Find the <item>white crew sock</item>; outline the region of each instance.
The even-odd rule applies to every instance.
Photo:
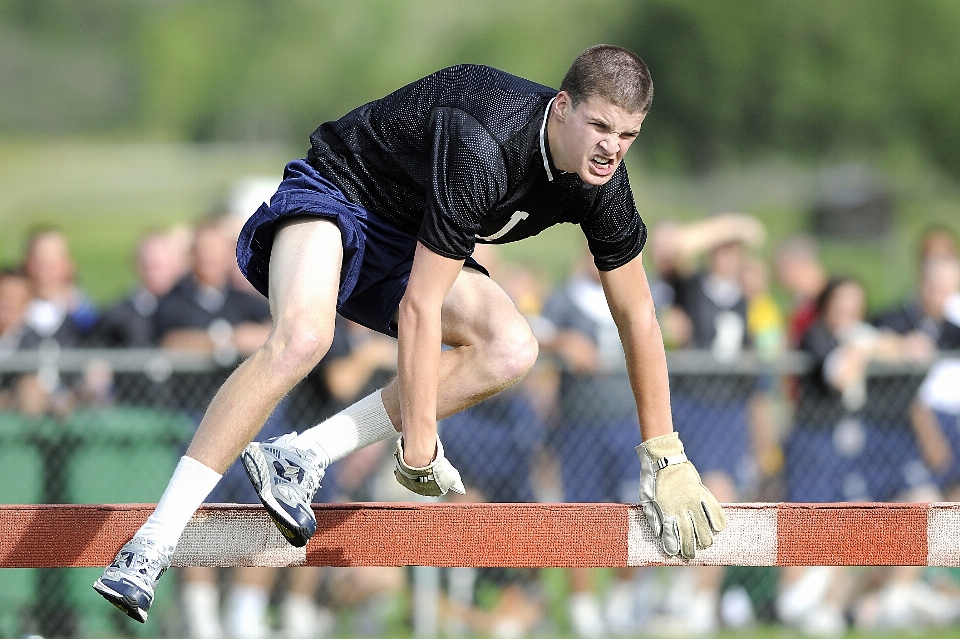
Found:
[[[195,512],[223,476],[202,463],[184,455],[180,460],[156,508],[138,532],[136,536],[144,536],[157,541],[165,545],[176,546],[187,524]]]
[[[321,469],[355,451],[374,443],[398,434],[394,428],[382,401],[380,389],[296,437],[292,443],[297,447],[316,453]]]

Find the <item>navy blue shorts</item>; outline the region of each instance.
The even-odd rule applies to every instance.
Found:
[[[417,243],[417,237],[399,229],[361,206],[349,201],[345,195],[305,160],[294,160],[285,167],[284,178],[269,204],[263,204],[244,225],[237,245],[237,260],[243,274],[259,292],[269,298],[269,261],[277,222],[284,218],[299,216],[316,216],[334,221],[340,229],[343,246],[343,261],[341,269],[337,311],[342,316],[383,334],[396,337],[395,314],[406,288]],[[470,257],[465,264],[485,274],[486,270]]]

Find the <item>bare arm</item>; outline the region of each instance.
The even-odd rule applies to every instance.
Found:
[[[436,451],[437,427],[436,423],[440,352],[442,336],[441,325],[441,311],[443,300],[451,289],[464,261],[439,256],[418,242],[407,289],[399,307],[398,326],[398,374],[402,427],[404,442],[404,461],[411,467],[425,467],[433,461]]]
[[[751,246],[759,246],[766,240],[766,232],[761,222],[753,216],[731,213],[725,213],[712,216],[683,226],[680,231],[678,249],[681,259],[690,260],[719,246],[732,241],[741,241]]]
[[[599,273],[608,303],[619,331],[625,354],[629,377],[636,401],[640,420],[641,437],[644,441],[673,431],[666,360],[662,335],[656,317],[653,301],[642,264],[641,257],[637,257],[615,270]]]
[[[937,417],[931,409],[916,399],[911,406],[911,421],[918,445],[924,460],[932,471],[939,473],[946,471],[953,461],[952,448],[941,427]]]

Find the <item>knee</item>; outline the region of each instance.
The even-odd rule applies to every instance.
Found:
[[[504,382],[513,383],[525,376],[535,363],[538,357],[539,347],[538,343],[526,321],[522,321],[505,328],[498,337],[496,352],[496,366],[498,375]]]
[[[282,377],[299,380],[306,376],[319,362],[329,349],[333,338],[333,322],[325,323],[302,319],[298,319],[288,322],[278,322],[264,347],[270,359],[274,373]]]

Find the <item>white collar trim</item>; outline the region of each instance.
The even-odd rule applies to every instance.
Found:
[[[542,125],[540,131],[540,148],[544,167],[549,181],[553,181],[554,177],[550,168],[545,142],[545,132],[550,110],[550,109],[556,98],[555,96],[548,103],[546,108]]]

